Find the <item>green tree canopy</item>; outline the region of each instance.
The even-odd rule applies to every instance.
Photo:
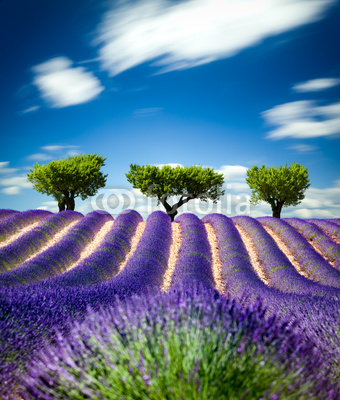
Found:
[[[168,165],[161,167],[150,165],[142,166],[131,163],[130,170],[126,175],[128,181],[136,188],[140,189],[143,194],[149,197],[157,197],[158,203],[162,203],[171,218],[172,222],[177,214],[177,209],[192,199],[199,199],[203,201],[213,200],[215,204],[220,196],[224,195],[224,191],[221,189],[224,182],[223,174],[218,174],[211,168],[204,168],[201,166],[182,167],[178,166],[174,168]],[[169,205],[168,200],[170,196],[180,196],[179,201],[173,205]]]
[[[103,166],[106,159],[96,154],[81,154],[79,155],[52,161],[46,165],[39,165],[37,162],[27,175],[27,180],[33,184],[33,188],[41,193],[53,196],[58,201],[59,211],[66,210],[74,210],[75,206],[75,198],[80,196],[83,201],[90,196],[95,195],[98,189],[105,186],[107,174],[106,176],[99,170]]]
[[[246,182],[252,190],[252,194],[250,202],[255,205],[262,201],[268,202],[271,206],[274,217],[280,218],[282,207],[295,206],[299,204],[304,198],[304,191],[310,186],[309,182],[307,169],[300,164],[294,163],[288,167],[286,163],[284,166],[267,168],[263,165],[259,168],[255,165],[247,171],[247,175]]]

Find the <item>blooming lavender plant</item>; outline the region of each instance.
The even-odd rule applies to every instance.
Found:
[[[224,293],[241,300],[245,294],[249,301],[249,296],[257,298],[259,296],[268,296],[271,294],[279,298],[281,292],[275,289],[268,287],[258,276],[255,272],[251,264],[250,258],[239,233],[235,227],[231,219],[222,214],[208,214],[202,220],[202,222],[211,224],[216,234],[218,245],[219,255],[222,265],[221,274],[224,285]]]
[[[196,215],[189,213],[185,213],[177,217],[175,223],[180,223],[182,240],[172,278],[171,285],[183,284],[195,281],[199,282],[209,287],[214,288],[215,284],[212,271],[212,256],[206,230],[204,224]]]
[[[160,287],[163,281],[163,277],[166,270],[169,256],[170,247],[172,240],[171,218],[164,212],[160,211],[156,211],[149,215],[145,229],[135,251],[122,271],[116,276],[112,278],[106,283],[108,290],[113,291],[122,297],[137,293],[141,293],[146,290],[149,286],[156,286]]]
[[[106,212],[102,211],[95,211],[88,214],[84,217],[59,241],[40,254],[11,271],[6,272],[0,275],[0,285],[12,286],[13,285],[28,284],[37,281],[55,276],[65,271],[67,267],[76,261],[80,256],[81,252],[87,244],[93,240],[96,233],[107,220],[112,220],[112,216]],[[72,211],[69,212],[65,211],[57,214],[68,213],[66,218],[68,222],[73,219],[79,219],[79,213]]]
[[[315,296],[339,296],[340,293],[338,289],[323,286],[312,281],[299,274],[284,254],[278,247],[272,237],[268,234],[259,221],[247,216],[232,217],[233,222],[243,228],[253,241],[254,246],[261,265],[265,273],[269,278],[269,286],[276,288],[283,292],[288,293],[307,294]]]
[[[202,286],[186,284],[184,288],[179,286],[164,295],[154,292],[141,296],[133,296],[123,301],[116,300],[113,306],[96,313],[90,310],[82,324],[73,324],[68,335],[58,334],[54,343],[43,348],[28,367],[28,371],[21,376],[17,391],[24,400],[90,399],[94,398],[110,400],[123,398],[127,400],[140,399],[235,399],[253,400],[258,399],[339,399],[339,386],[327,378],[328,369],[323,364],[321,354],[310,344],[304,342],[299,334],[287,322],[274,317],[267,319],[258,304],[250,309],[241,308],[234,302],[217,295],[215,291]]]
[[[338,240],[340,240],[340,230],[339,221],[337,221],[337,223],[320,219],[308,219],[307,222],[309,222],[313,223],[323,230],[325,233],[336,238]]]
[[[52,213],[48,211],[44,210],[30,210],[22,212],[17,212],[5,213],[6,210],[3,210],[7,217],[3,220],[0,221],[0,242],[7,240],[10,236],[16,233],[21,229],[32,224],[43,220],[47,217],[52,215]],[[12,209],[8,211],[13,211]]]
[[[19,213],[18,211],[10,209],[0,209],[0,221],[1,221],[6,218],[12,215]]]
[[[55,283],[63,285],[86,285],[93,284],[105,281],[114,276],[118,271],[121,263],[125,258],[131,246],[131,240],[138,224],[143,221],[139,213],[133,210],[125,210],[119,214],[114,222],[113,228],[108,232],[100,246],[73,269],[55,278]]]
[[[287,247],[289,251],[291,251],[303,270],[310,276],[310,279],[324,285],[340,288],[340,272],[336,270],[317,252],[313,248],[306,239],[313,241],[323,252],[325,256],[338,255],[340,262],[340,247],[326,235],[316,226],[300,219],[290,218],[284,220],[271,217],[261,217],[256,219],[263,225],[270,228],[278,235]]]

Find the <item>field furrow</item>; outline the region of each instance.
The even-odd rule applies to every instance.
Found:
[[[16,233],[8,237],[8,239],[2,242],[0,242],[0,248],[7,246],[13,242],[18,239],[26,233],[32,230],[37,227],[40,223],[40,221],[37,221],[23,228],[22,228]]]
[[[225,288],[225,282],[223,281],[221,272],[222,270],[222,263],[219,254],[217,237],[214,229],[211,224],[205,223],[204,225],[207,232],[208,241],[210,246],[210,248],[212,255],[212,271],[214,279],[216,291],[217,289],[222,295]]]

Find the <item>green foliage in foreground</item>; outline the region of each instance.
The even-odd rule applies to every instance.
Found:
[[[59,211],[68,210],[74,210],[75,206],[75,198],[80,196],[83,201],[90,196],[95,195],[98,189],[105,186],[107,175],[105,175],[99,170],[103,166],[106,159],[96,154],[81,154],[76,156],[70,156],[66,159],[55,160],[45,165],[39,165],[37,162],[27,175],[27,180],[32,183],[34,189],[43,194],[51,195],[58,201]]]
[[[252,195],[250,201],[252,204],[256,205],[262,201],[268,202],[271,206],[273,213],[273,217],[280,218],[280,214],[283,207],[298,205],[304,198],[304,191],[310,186],[309,182],[307,169],[300,164],[294,163],[288,167],[286,163],[284,166],[267,168],[263,164],[259,169],[255,164],[251,169],[247,171],[247,175],[246,182],[252,190]]]
[[[177,165],[174,169],[169,165],[165,165],[161,167],[150,165],[142,166],[135,164],[130,164],[130,170],[126,175],[128,181],[136,188],[140,189],[143,194],[149,197],[157,197],[158,203],[162,203],[165,208],[168,215],[174,220],[178,208],[189,201],[195,199],[199,199],[206,202],[210,199],[215,203],[225,192],[222,188],[224,181],[223,174],[219,174],[211,168],[199,166],[182,167]],[[167,201],[170,196],[180,196],[179,201],[171,207]]]

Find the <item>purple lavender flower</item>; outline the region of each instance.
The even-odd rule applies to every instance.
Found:
[[[261,224],[270,228],[278,235],[288,248],[294,255],[303,270],[308,273],[313,281],[325,285],[340,288],[340,272],[334,269],[320,254],[316,252],[306,239],[315,242],[325,255],[330,255],[333,251],[340,259],[340,247],[326,235],[316,226],[300,219],[293,218],[283,219],[279,219],[271,217],[262,217],[257,219]]]
[[[0,221],[0,242],[7,240],[10,236],[16,233],[21,229],[32,224],[43,220],[47,217],[52,215],[52,213],[48,211],[44,210],[29,210],[22,212],[13,212],[8,214],[4,214],[8,216],[6,218]],[[12,209],[8,211],[13,211]]]
[[[306,294],[316,296],[339,296],[340,290],[324,286],[311,281],[298,273],[294,267],[289,261],[282,251],[277,246],[273,238],[268,234],[259,221],[247,216],[239,216],[237,217],[232,217],[233,222],[241,226],[247,233],[252,238],[254,246],[262,267],[265,273],[269,278],[269,286],[276,288],[283,292],[288,293]]]
[[[182,242],[179,252],[172,279],[171,285],[184,284],[196,281],[201,283],[209,287],[214,288],[215,284],[212,272],[212,256],[206,230],[203,222],[196,216],[190,213],[185,213],[177,217],[175,223],[180,223],[181,228]]]
[[[55,276],[63,272],[70,265],[76,261],[80,256],[81,252],[85,246],[93,240],[96,233],[107,220],[112,220],[112,216],[105,212],[99,211],[95,211],[88,214],[79,221],[61,240],[45,251],[11,271],[6,272],[0,275],[0,285],[4,285],[8,286],[24,284],[25,285],[37,281]],[[79,218],[79,213],[71,211],[66,215],[70,215],[70,219]],[[56,215],[67,213],[67,210]]]
[[[62,285],[86,285],[93,284],[105,281],[111,278],[118,272],[120,264],[125,259],[126,255],[130,249],[131,241],[133,235],[139,222],[142,222],[143,220],[139,213],[133,210],[125,210],[119,214],[114,223],[113,227],[105,237],[100,246],[89,256],[82,261],[73,269],[55,278],[55,282]]]

